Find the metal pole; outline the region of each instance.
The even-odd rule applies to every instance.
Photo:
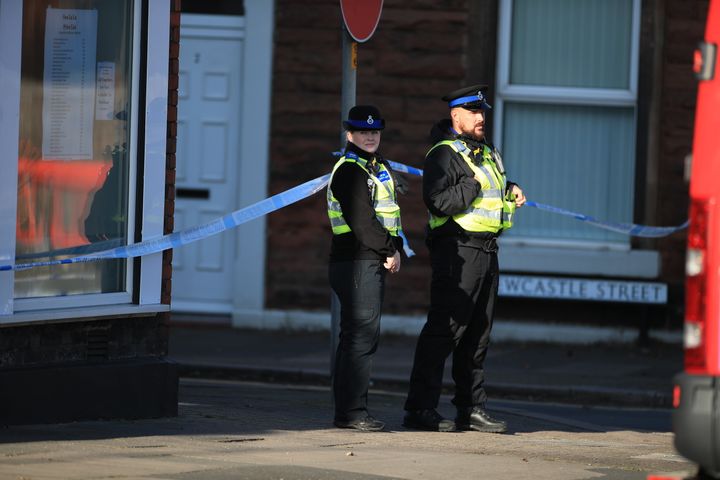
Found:
[[[356,99],[356,84],[357,62],[357,44],[348,32],[343,24],[342,35],[342,80],[341,103],[341,121],[345,119],[351,107],[355,105]],[[345,133],[341,128],[341,146],[345,146]]]
[[[347,118],[348,111],[355,105],[356,99],[357,48],[357,44],[348,33],[343,23],[342,34],[342,80],[341,103],[341,121]],[[331,383],[334,377],[335,363],[335,358],[339,341],[340,323],[340,302],[335,292],[331,290],[331,325],[330,332],[331,336],[330,349],[330,369]],[[346,140],[344,129],[341,128],[340,137],[341,150],[345,146]]]

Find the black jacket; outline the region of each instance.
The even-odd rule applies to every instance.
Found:
[[[480,193],[481,186],[474,178],[474,174],[461,155],[448,146],[441,146],[434,149],[425,159],[423,179],[423,199],[429,211],[435,216],[450,216],[458,214],[466,210]],[[440,237],[456,237],[461,244],[482,248],[486,246],[488,240],[499,235],[489,232],[467,232],[450,218],[444,225],[431,230],[428,226],[428,241]],[[450,119],[445,119],[434,125],[431,132],[431,140],[433,145],[440,141],[460,139],[466,143],[471,150],[481,147],[485,144],[493,148],[492,145],[461,135],[455,134],[452,129]],[[513,185],[508,183],[509,188]],[[474,159],[472,152],[470,156]]]
[[[394,255],[396,251],[401,250],[403,243],[401,237],[392,237],[377,219],[368,183],[369,177],[367,173],[355,163],[345,162],[335,171],[329,187],[340,204],[344,218],[352,232],[337,235],[333,235],[330,256],[330,261],[335,262],[364,259],[383,260]],[[386,168],[390,169],[389,165],[382,158],[379,154],[370,154],[349,141],[345,150],[354,152],[360,157],[370,161],[374,156],[376,160],[385,164]]]

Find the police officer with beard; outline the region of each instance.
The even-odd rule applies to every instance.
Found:
[[[423,198],[430,214],[427,242],[430,252],[432,272],[430,307],[426,322],[418,338],[405,409],[404,425],[409,428],[434,431],[472,430],[499,433],[506,432],[505,422],[492,418],[485,409],[486,397],[483,365],[489,343],[499,282],[497,237],[506,229],[511,228],[513,211],[525,203],[523,192],[516,184],[507,181],[499,152],[485,138],[485,115],[490,106],[485,99],[486,85],[474,85],[453,92],[442,98],[450,108],[450,118],[436,123],[431,132],[434,145],[426,155],[423,180]],[[441,392],[445,359],[453,353],[452,373],[455,384],[453,403],[457,409],[455,421],[444,419],[436,410]]]

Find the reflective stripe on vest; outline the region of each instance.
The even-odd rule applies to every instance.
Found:
[[[437,143],[428,152],[427,156],[436,148],[442,145],[447,145],[462,157],[480,181],[481,185],[481,192],[464,212],[452,216],[453,220],[465,230],[472,232],[489,232],[496,233],[503,229],[508,229],[512,227],[512,219],[515,209],[514,199],[510,198],[505,193],[507,183],[505,175],[499,172],[493,159],[490,148],[484,144],[482,154],[482,161],[480,165],[476,165],[470,156],[470,150],[465,143],[459,140],[446,140]],[[429,223],[431,230],[446,223],[450,217],[440,217],[431,214]]]
[[[347,152],[334,166],[327,188],[327,196],[328,214],[333,234],[337,235],[352,231],[343,216],[340,204],[334,196],[330,187],[335,172],[339,166],[346,162],[351,162],[356,164],[368,174],[368,178],[372,183],[372,200],[377,219],[384,228],[393,236],[397,236],[401,229],[400,210],[396,200],[395,187],[390,173],[384,164],[379,164],[379,171],[377,176],[370,171],[367,166],[367,160],[361,158],[351,152]]]

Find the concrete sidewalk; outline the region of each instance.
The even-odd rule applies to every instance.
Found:
[[[0,429],[0,479],[65,480],[113,479],[142,480],[337,480],[439,480],[452,479],[533,480],[645,480],[648,473],[691,472],[693,467],[673,450],[671,433],[665,428],[644,429],[640,419],[668,415],[668,410],[618,409],[564,406],[529,402],[490,400],[489,409],[510,425],[506,435],[463,432],[450,434],[409,430],[401,425],[404,394],[372,392],[371,411],[388,424],[386,432],[366,433],[331,427],[332,404],[328,387],[321,387],[183,378],[180,383],[179,416],[171,418],[77,422],[53,425],[12,426]],[[448,397],[441,398],[440,410],[445,416],[452,412]]]
[[[635,345],[566,345],[554,343],[493,342],[486,363],[486,385],[490,398],[512,398],[567,402],[583,404],[652,407],[670,407],[672,395],[672,377],[682,370],[682,347],[676,344],[655,343],[641,348]],[[330,337],[328,332],[291,332],[275,330],[244,330],[232,328],[228,325],[192,322],[192,317],[183,316],[173,321],[170,331],[169,357],[179,363],[181,376],[186,377],[273,381],[288,383],[328,385],[330,380]],[[406,391],[413,359],[416,337],[386,334],[382,339],[373,363],[373,387],[400,392]],[[448,359],[445,378],[446,385],[451,388],[450,363]]]

